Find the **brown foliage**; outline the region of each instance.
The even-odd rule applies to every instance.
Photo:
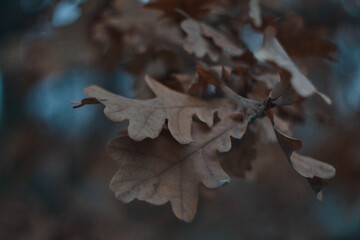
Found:
[[[212,104],[172,90],[159,83],[146,75],[146,81],[148,85],[156,95],[156,98],[148,100],[138,100],[128,99],[111,93],[97,86],[91,86],[85,89],[85,93],[90,97],[96,99],[105,106],[104,112],[109,119],[116,122],[120,122],[125,120],[129,120],[128,132],[130,137],[135,140],[140,141],[148,137],[153,138],[158,137],[166,120],[168,120],[168,128],[174,138],[180,143],[184,144],[192,142],[191,131],[192,116],[196,115],[199,119],[210,127],[213,125],[213,116],[217,104]],[[88,103],[81,103],[84,105]]]
[[[302,144],[300,140],[291,137],[290,122],[281,119],[279,113],[284,114],[280,107],[288,104],[293,114],[302,116],[303,112],[302,102],[314,94],[320,96],[326,103],[331,104],[330,98],[319,92],[310,80],[289,56],[277,38],[276,31],[280,32],[280,37],[284,40],[283,32],[286,25],[271,27],[263,19],[259,2],[255,0],[247,1],[248,11],[237,9],[240,5],[234,1],[224,1],[223,5],[209,1],[166,1],[160,0],[147,3],[144,9],[138,4],[117,0],[113,11],[103,16],[97,32],[104,33],[109,29],[116,30],[101,42],[105,44],[122,39],[125,46],[134,49],[136,53],[141,54],[136,73],[141,80],[144,74],[158,75],[162,83],[146,75],[145,82],[156,97],[148,100],[129,99],[109,92],[97,86],[90,86],[84,90],[88,98],[81,101],[79,106],[100,103],[105,106],[105,115],[114,122],[129,121],[126,133],[110,142],[107,151],[110,157],[118,162],[119,169],[111,181],[111,188],[118,199],[127,202],[137,199],[158,205],[170,202],[175,215],[186,222],[192,221],[196,213],[200,183],[209,188],[216,188],[230,181],[228,173],[235,176],[244,176],[245,172],[251,170],[251,162],[255,157],[257,152],[262,150],[256,143],[279,142],[282,150],[297,173],[306,178],[317,195],[318,200],[322,199],[321,191],[327,180],[335,176],[335,168],[328,164],[297,153]],[[257,31],[261,31],[264,35],[263,47],[252,53],[243,43],[238,29],[250,23]],[[295,33],[288,38],[292,40],[303,31],[304,25],[300,24]],[[321,50],[317,56],[326,57],[332,50],[329,45],[325,50]],[[220,6],[224,8],[213,15],[209,12],[210,6]],[[163,11],[162,17],[156,12],[148,10],[149,8]],[[294,50],[298,44],[285,45]],[[220,14],[226,11],[232,12],[232,15]],[[317,39],[321,39],[320,35],[315,34]],[[139,9],[141,16],[136,15]]]
[[[174,141],[168,133],[163,134],[153,141],[136,142],[126,137],[122,137],[112,140],[108,146],[108,152],[111,158],[119,162],[120,168],[113,178],[110,185],[117,198],[125,202],[131,201],[135,198],[141,200],[145,200],[153,204],[163,204],[170,200],[174,212],[177,217],[187,222],[191,222],[195,215],[197,207],[199,182],[203,183],[207,188],[216,188],[230,181],[230,177],[223,170],[217,157],[217,152],[226,152],[230,150],[231,146],[231,141],[230,137],[241,139],[246,130],[247,122],[240,122],[236,119],[228,118],[221,121],[212,128],[208,128],[199,124],[195,125],[193,133],[194,137],[194,142],[186,145],[181,145]]]

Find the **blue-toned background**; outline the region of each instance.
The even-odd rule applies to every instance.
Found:
[[[291,168],[284,158],[272,159],[268,156],[260,156],[265,160],[255,181],[233,180],[231,184],[215,191],[203,189],[196,218],[192,224],[182,223],[172,215],[170,205],[154,206],[137,201],[124,205],[116,200],[108,186],[111,178],[117,169],[116,164],[106,157],[104,151],[107,141],[115,136],[123,127],[106,120],[101,106],[89,106],[74,110],[69,100],[79,100],[84,97],[83,88],[95,84],[127,97],[134,97],[135,76],[124,70],[122,64],[107,66],[103,57],[107,50],[102,48],[92,40],[90,29],[96,21],[96,13],[110,4],[110,0],[1,0],[0,13],[0,239],[107,239],[325,239],[360,239],[360,0],[327,0],[315,1],[286,0],[278,1],[279,9],[300,15],[310,25],[322,26],[328,30],[328,38],[338,46],[333,61],[308,59],[303,60],[315,85],[332,97],[334,105],[326,108],[330,124],[324,124],[305,116],[304,123],[294,126],[294,133],[304,141],[304,153],[333,164],[337,169],[337,176],[324,191],[324,203],[317,203],[309,187]],[[262,42],[254,33],[245,32],[244,40],[251,50],[256,50]],[[280,156],[278,147],[273,154]]]

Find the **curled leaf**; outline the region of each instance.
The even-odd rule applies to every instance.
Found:
[[[261,9],[260,7],[259,0],[249,0],[249,17],[252,19],[255,26],[256,27],[261,27],[262,25]]]
[[[245,109],[247,108],[252,110],[258,113],[263,105],[263,104],[257,101],[243,97],[234,92],[233,90],[228,87],[224,85],[223,84],[222,88],[225,94],[228,98],[233,100],[240,108]],[[224,68],[223,67],[222,76],[224,79],[228,79],[231,78],[230,73]]]
[[[262,61],[266,61],[272,63],[291,74],[290,83],[284,82],[280,84],[281,88],[286,88],[287,85],[291,84],[292,86],[299,95],[303,97],[308,97],[314,94],[316,94],[322,98],[326,103],[331,104],[331,100],[323,94],[319,93],[315,87],[306,76],[301,73],[294,63],[289,57],[281,45],[278,41],[275,36],[275,28],[269,27],[265,29],[263,45],[260,49],[256,51],[255,56],[258,60]]]
[[[200,23],[201,31],[204,36],[212,39],[215,45],[222,49],[226,52],[233,56],[239,57],[239,56],[243,55],[245,51],[241,48],[237,46],[224,36],[224,34],[215,29],[208,25],[203,23]]]
[[[71,103],[75,104],[79,104],[75,106],[72,107],[74,108],[78,108],[86,105],[95,104],[101,104],[101,103],[98,99],[94,98],[86,98],[80,101],[81,102],[77,101],[71,101]]]
[[[294,152],[291,157],[292,163],[297,172],[304,177],[308,178],[312,178],[317,177],[323,179],[329,179],[335,176],[335,168],[332,166],[328,164],[321,162],[310,157],[304,156],[301,155],[295,152]]]
[[[329,164],[319,161],[310,157],[304,156],[296,152],[301,149],[302,144],[300,140],[290,137],[282,133],[274,127],[276,137],[277,137],[280,146],[295,170],[302,176],[308,179],[308,183],[309,182],[319,201],[323,200],[322,199],[322,188],[327,184],[326,180],[330,179],[335,176],[336,171],[334,167]]]
[[[243,109],[247,109],[245,108],[251,109],[256,112],[259,112],[262,106],[263,105],[259,102],[251,99],[245,98],[239,95],[233,91],[233,90],[226,86],[225,87],[224,85],[223,90],[226,96],[234,101],[237,105]]]

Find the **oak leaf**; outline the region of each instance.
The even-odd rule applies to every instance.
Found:
[[[95,98],[105,106],[104,112],[109,119],[116,122],[120,122],[125,120],[129,120],[128,132],[130,137],[136,141],[140,141],[148,137],[153,139],[157,137],[163,128],[166,118],[168,121],[168,127],[173,137],[180,143],[184,144],[192,142],[191,131],[191,127],[193,115],[197,116],[199,120],[207,124],[209,127],[213,125],[213,116],[217,108],[222,108],[222,101],[211,102],[207,102],[175,91],[170,89],[148,76],[145,79],[147,84],[155,94],[156,98],[145,100],[141,100],[129,99],[109,92],[97,86],[90,86],[85,89],[86,95],[92,98]]]
[[[280,77],[280,81],[276,83],[274,87],[272,89],[269,94],[269,96],[272,100],[273,103],[279,106],[284,105],[291,105],[298,101],[299,97],[291,86],[290,82],[291,76],[287,71],[280,71],[279,73]]]
[[[206,39],[202,36],[200,24],[195,20],[189,18],[182,21],[182,22],[180,26],[184,31],[187,35],[187,37],[184,42],[183,45],[184,49],[191,54],[195,54],[196,57],[201,58],[206,57],[204,56],[208,55],[210,59],[214,62],[218,60],[219,56],[217,49],[216,49],[211,45],[209,40]]]
[[[263,106],[263,104],[259,102],[258,101],[243,97],[239,95],[234,91],[230,88],[224,85],[223,84],[222,89],[227,97],[232,100],[240,107],[241,111],[245,111],[246,109],[250,109],[254,111],[255,112],[260,112]],[[227,70],[223,71],[226,72],[226,71]]]
[[[322,189],[326,184],[326,180],[330,179],[335,176],[336,169],[331,165],[306,156],[301,155],[295,151],[300,150],[302,146],[302,142],[299,140],[286,135],[281,132],[274,126],[275,134],[281,148],[293,167],[299,174],[307,179],[316,195],[318,201],[322,201]]]
[[[175,73],[177,74],[172,74],[171,77],[173,78],[180,84],[182,92],[186,93],[193,96],[195,93],[191,89],[195,82],[196,84],[197,82],[197,76],[193,74],[189,74]]]
[[[319,28],[315,26],[311,25],[307,25],[301,17],[293,15],[288,15],[283,18],[283,21],[276,23],[277,35],[280,42],[284,47],[287,52],[290,56],[301,57],[324,57],[330,60],[333,60],[332,54],[337,50],[336,46],[325,37],[326,31],[324,28]]]
[[[193,130],[193,134],[195,141],[187,145],[182,145],[176,142],[167,132],[163,132],[157,139],[153,140],[146,139],[142,142],[137,142],[127,137],[122,137],[112,140],[108,146],[108,155],[119,163],[120,168],[111,181],[110,187],[118,199],[126,202],[130,202],[136,198],[154,204],[160,205],[170,201],[173,211],[178,218],[190,223],[195,215],[197,207],[199,191],[199,184],[202,183],[209,188],[216,188],[230,181],[230,177],[221,167],[218,157],[219,152],[228,152],[231,148],[231,137],[237,139],[241,139],[246,131],[248,122],[239,120],[235,118],[227,118],[217,123],[214,127],[209,128],[202,124],[196,122],[196,126]]]
[[[204,23],[200,23],[199,22],[202,33],[205,37],[211,38],[216,46],[220,48],[225,52],[229,53],[232,56],[238,57],[244,54],[245,53],[244,49],[241,48],[237,46],[224,36],[224,34],[210,26]]]
[[[222,154],[219,154],[221,165],[230,176],[241,177],[239,178],[245,177],[245,173],[250,171],[252,167],[252,162],[256,159],[257,155],[257,135],[249,128],[246,132],[241,140],[233,139],[232,142],[232,147],[230,151]]]
[[[186,32],[187,36],[183,46],[186,51],[190,53],[194,53],[198,58],[202,58],[207,54],[213,62],[217,61],[219,57],[219,54],[216,48],[214,48],[207,38],[210,38],[214,44],[224,52],[234,57],[240,57],[245,53],[244,49],[237,46],[231,41],[221,32],[206,24],[195,20],[191,18],[186,18],[181,24],[181,28]]]
[[[252,19],[255,26],[256,27],[261,27],[262,25],[262,21],[261,10],[259,0],[249,0],[249,17]]]
[[[115,32],[120,32],[121,34],[122,43],[129,47],[136,49],[138,53],[143,53],[154,48],[157,49],[180,48],[182,43],[182,34],[180,29],[172,22],[167,19],[160,19],[161,15],[161,12],[150,9],[145,9],[139,1],[115,1],[112,10],[102,17],[99,29],[94,29],[96,30],[94,34],[101,39],[108,35],[108,39],[115,36]],[[107,33],[103,28],[108,28]]]
[[[260,111],[262,105],[260,102],[250,99],[241,96],[236,93],[230,88],[225,85],[225,82],[231,82],[231,76],[229,70],[224,67],[223,66],[221,70],[221,74],[216,70],[212,68],[208,68],[198,63],[196,67],[200,82],[204,85],[209,84],[220,87],[224,93],[226,97],[230,99],[236,103],[240,108],[243,113],[245,109],[250,109],[256,112]]]
[[[319,92],[306,76],[302,74],[294,63],[287,54],[281,45],[278,41],[275,36],[275,28],[269,27],[265,29],[263,45],[260,49],[256,51],[255,56],[258,60],[263,61],[269,62],[277,66],[282,70],[288,71],[291,75],[290,79],[288,84],[287,80],[282,81],[278,86],[285,90],[290,84],[298,94],[303,97],[308,97],[311,95],[316,94],[320,96],[326,103],[331,104],[331,99],[325,95]]]

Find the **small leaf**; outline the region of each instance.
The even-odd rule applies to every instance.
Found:
[[[79,104],[75,106],[72,107],[75,108],[79,108],[86,105],[95,104],[101,104],[101,103],[98,99],[94,98],[86,98],[82,100],[80,101],[82,102],[76,101],[71,101],[71,103],[75,104]]]
[[[200,23],[201,31],[204,36],[212,39],[215,45],[222,49],[223,49],[223,51],[228,53],[232,56],[237,57],[241,56],[245,53],[244,49],[240,48],[237,46],[224,36],[224,34],[204,23]]]
[[[219,56],[216,49],[213,47],[207,39],[203,38],[200,26],[198,22],[192,19],[185,19],[181,24],[181,28],[184,30],[187,35],[187,38],[186,38],[184,43],[183,44],[184,49],[191,54],[193,53],[197,56],[195,57],[202,58],[206,56],[204,55],[208,55],[210,59],[214,62],[218,60]]]

